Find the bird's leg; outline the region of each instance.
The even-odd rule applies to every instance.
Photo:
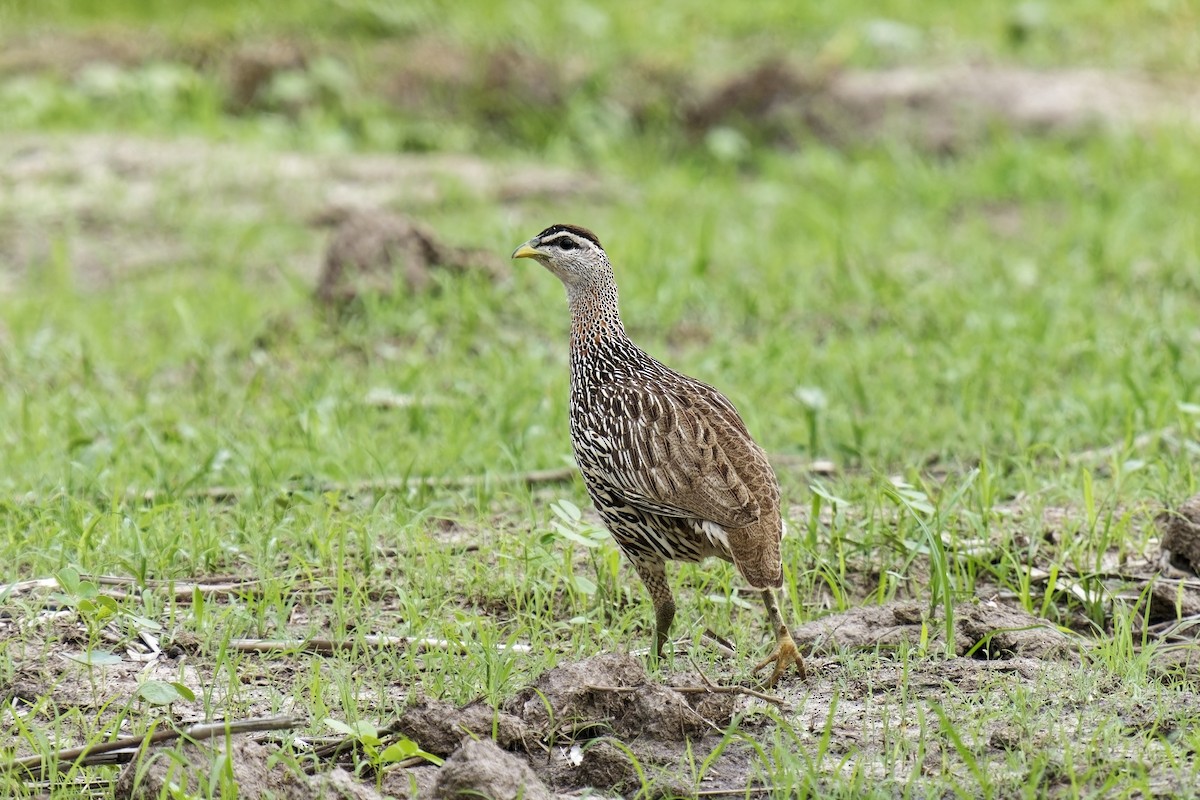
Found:
[[[634,566],[650,595],[655,608],[656,624],[656,646],[653,652],[656,658],[661,658],[667,641],[675,613],[675,604],[666,574],[663,560],[641,560],[633,560]]]
[[[777,639],[777,646],[769,657],[754,667],[753,672],[757,673],[769,664],[774,663],[775,667],[771,676],[764,684],[769,687],[774,686],[782,674],[795,664],[803,680],[807,677],[805,666],[802,658],[781,615],[774,589],[768,588],[761,590],[770,626]]]

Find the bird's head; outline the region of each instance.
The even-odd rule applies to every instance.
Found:
[[[549,227],[517,248],[511,258],[532,258],[540,263],[559,278],[570,290],[601,282],[612,281],[612,269],[607,257],[596,235],[586,228],[567,224],[556,224]]]

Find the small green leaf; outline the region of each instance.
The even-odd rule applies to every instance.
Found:
[[[174,687],[187,702],[194,702],[196,698],[194,692],[187,686],[179,682],[171,682],[170,685]]]
[[[67,658],[76,662],[90,666],[109,666],[121,663],[122,658],[112,653],[105,651],[86,651],[86,652],[74,654],[68,654]]]
[[[849,502],[834,494],[821,483],[813,479],[809,484],[809,490],[814,494],[822,498],[831,503],[838,504],[844,506],[850,506]]]
[[[439,766],[443,763],[443,759],[420,748],[417,743],[409,739],[402,737],[379,754],[379,760],[386,763],[394,763],[412,757],[419,757]]]
[[[96,616],[101,620],[110,618],[117,615],[119,611],[119,607],[115,599],[107,596],[101,595],[95,598]]]
[[[348,736],[357,736],[358,734],[356,730],[348,724],[332,718],[327,718],[323,720],[324,724],[336,732]]]
[[[205,614],[205,608],[206,606],[204,593],[201,591],[199,586],[194,586],[192,593],[192,613],[195,620],[199,623],[203,621]]]
[[[753,608],[752,604],[735,594],[729,596],[716,594],[710,594],[706,596],[709,601],[720,605],[724,605],[728,604],[747,609]]]
[[[157,631],[162,631],[162,626],[157,622],[148,618],[132,614],[126,613],[123,618],[135,627],[142,630]]]
[[[554,525],[556,530],[562,537],[588,548],[596,548],[601,542],[595,539],[590,538],[575,530],[556,522]]]
[[[576,590],[583,594],[591,596],[595,594],[598,587],[594,582],[585,576],[575,575],[573,578]]]
[[[399,743],[395,743],[384,749],[379,755],[379,760],[384,763],[393,763],[403,760],[412,755]]]
[[[64,593],[70,595],[74,595],[78,593],[79,581],[79,573],[74,567],[67,566],[55,574],[55,578]]]
[[[572,524],[579,522],[583,516],[580,509],[567,499],[560,499],[551,505],[551,510],[558,516],[566,522]]]
[[[195,697],[193,692],[185,686],[176,682],[169,683],[156,680],[148,680],[138,687],[138,696],[152,705],[168,705],[183,700],[194,701]]]

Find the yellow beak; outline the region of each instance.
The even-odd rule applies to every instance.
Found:
[[[539,255],[544,255],[540,251],[531,246],[530,242],[526,242],[520,246],[513,252],[511,257],[514,259],[523,258],[534,258]]]

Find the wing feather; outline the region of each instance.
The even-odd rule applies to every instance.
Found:
[[[763,451],[751,438],[739,415],[726,398],[707,385],[690,381],[654,386],[623,382],[603,386],[592,400],[599,406],[592,410],[611,422],[603,449],[608,456],[589,460],[588,469],[632,504],[658,514],[709,520],[729,529],[754,524],[762,514],[763,504],[778,504],[778,484]]]

